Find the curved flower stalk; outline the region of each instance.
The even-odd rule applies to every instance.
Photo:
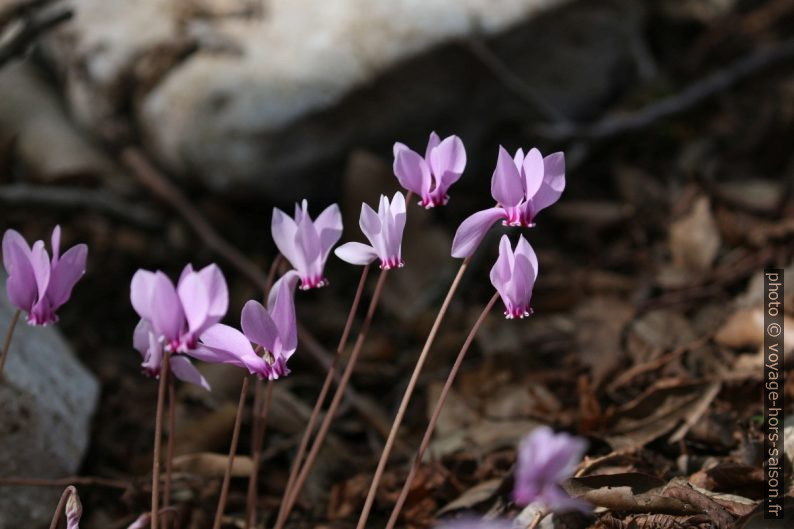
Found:
[[[360,219],[360,228],[372,246],[356,242],[348,242],[337,248],[334,253],[341,259],[349,263],[359,265],[366,265],[379,258],[381,270],[386,270],[404,266],[404,262],[401,256],[401,243],[406,220],[405,200],[403,194],[397,191],[390,202],[386,196],[381,195],[377,214],[368,204],[362,204]]]
[[[343,230],[341,213],[337,204],[330,205],[313,221],[309,215],[307,201],[303,200],[300,205],[296,203],[294,218],[290,217],[280,209],[274,207],[271,226],[271,232],[275,243],[281,253],[299,274],[302,290],[324,287],[328,282],[324,275],[324,268],[330,251],[340,238]]]
[[[496,168],[492,176],[491,193],[498,206],[480,211],[465,219],[456,232],[452,248],[452,257],[463,258],[472,255],[492,225],[501,219],[505,226],[533,227],[538,213],[558,200],[565,188],[565,164],[564,153],[559,152],[543,157],[538,149],[533,148],[525,155],[520,148],[512,158],[503,147],[500,147]]]
[[[534,251],[524,237],[520,236],[514,252],[511,246],[508,237],[503,235],[500,241],[498,258],[490,273],[490,280],[498,292],[505,306],[505,315],[507,319],[522,318],[532,315],[531,300],[533,287],[538,274],[538,262]]]
[[[517,504],[522,505],[538,502],[549,512],[562,512],[571,510],[590,511],[590,506],[585,502],[571,498],[560,486],[561,482],[572,477],[587,448],[586,440],[563,433],[554,433],[548,426],[542,426],[535,429],[521,441],[518,451],[518,456],[513,497]]]
[[[144,357],[143,368],[149,375],[158,376],[163,352],[168,352],[171,357],[169,362],[176,376],[183,380],[206,387],[207,383],[184,356],[189,356],[206,362],[231,364],[247,369],[250,373],[265,377],[268,372],[268,366],[254,351],[250,343],[240,331],[220,323],[228,308],[228,291],[225,280],[219,268],[213,263],[197,272],[189,265],[184,268],[176,287],[163,272],[140,270],[134,275],[131,285],[131,303],[141,319],[134,333],[134,346]]]
[[[255,300],[249,300],[242,309],[241,322],[242,329],[247,339],[265,350],[265,358],[269,370],[266,376],[270,380],[275,380],[290,373],[286,363],[297,348],[297,322],[293,295],[298,279],[298,274],[292,270],[286,274],[275,283],[268,298],[267,308]]]
[[[53,231],[51,241],[53,254],[51,260],[42,240],[36,241],[31,248],[17,231],[10,229],[5,232],[2,242],[3,262],[8,276],[6,285],[10,302],[20,310],[27,313],[27,322],[32,325],[46,325],[56,322],[58,318],[56,312],[69,298],[75,284],[84,274],[88,250],[86,244],[78,244],[60,255],[60,226],[56,226]]]
[[[427,209],[441,205],[446,205],[449,199],[447,192],[450,186],[460,178],[466,166],[466,152],[462,140],[457,136],[449,136],[442,141],[435,132],[431,132],[424,157],[399,142],[395,143],[393,149],[394,156],[393,171],[403,188],[416,194],[421,197],[419,204]]]

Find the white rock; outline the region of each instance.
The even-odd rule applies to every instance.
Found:
[[[98,398],[99,386],[95,377],[80,364],[66,341],[56,327],[30,327],[25,323],[23,314],[17,325],[0,386],[0,476],[9,477],[52,478],[75,475],[89,442],[91,418]],[[40,526],[50,520],[61,491],[50,488],[32,487],[0,487],[0,529],[14,529]],[[5,291],[5,277],[0,276],[0,342],[4,341],[8,327],[14,311],[8,303]]]
[[[354,146],[388,146],[406,131],[421,130],[424,139],[431,128],[450,127],[462,135],[465,124],[478,123],[477,130],[488,129],[485,124],[532,111],[525,101],[511,94],[464,44],[442,46],[477,36],[497,39],[490,44],[546,105],[578,119],[576,108],[599,106],[616,93],[616,73],[634,65],[630,50],[637,48],[638,27],[635,2],[573,2],[561,18],[550,10],[570,3],[566,0],[335,0],[331,3],[314,0],[179,0],[72,0],[76,18],[53,33],[46,50],[66,80],[71,108],[83,125],[109,140],[122,141],[138,132],[156,159],[175,174],[199,179],[211,188],[241,193],[253,189],[283,200],[334,189],[339,179],[327,170]]]

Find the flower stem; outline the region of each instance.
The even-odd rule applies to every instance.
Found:
[[[162,431],[163,413],[165,400],[166,386],[168,377],[170,354],[168,351],[164,351],[161,365],[155,421],[155,431],[152,478],[151,515],[151,529],[158,529],[159,495]]]
[[[256,496],[259,467],[261,460],[261,446],[265,428],[261,425],[263,412],[259,410],[262,406],[263,380],[256,378],[252,416],[251,444],[253,452],[252,463],[249,478],[245,509],[245,529],[249,528],[249,523],[255,526],[256,511],[254,507]],[[264,287],[262,291],[263,297],[263,304],[267,307],[267,300],[276,276],[284,258],[279,252],[273,260],[269,269]],[[269,408],[269,400],[264,411],[264,414]],[[268,384],[268,394],[273,390]]]
[[[389,518],[386,529],[393,529],[408,495],[411,484],[418,470],[425,452],[428,447],[447,397],[465,357],[476,335],[500,295],[496,292],[486,305],[471,329],[455,360],[435,406],[422,440],[398,499]]]
[[[169,508],[172,489],[173,457],[175,428],[175,409],[176,405],[174,377],[170,372],[168,378],[168,430],[166,454],[166,471],[162,510],[164,511],[163,521],[163,525],[167,528],[169,524],[170,513]]]
[[[4,370],[4,366],[7,355],[13,336],[16,325],[21,314],[21,310],[17,310],[12,317],[7,333],[2,353],[0,353],[0,376],[2,376]]]
[[[298,450],[292,465],[277,519],[281,518],[285,509],[287,499],[301,469],[301,465],[321,410],[337,371],[339,361],[346,346],[352,326],[364,288],[370,265],[366,265],[363,269],[353,301],[349,311],[344,329],[331,364],[328,370],[320,392],[316,401],[309,420],[301,439]]]
[[[254,413],[258,420],[257,420],[252,441],[253,443],[253,455],[252,468],[258,470],[261,465],[262,455],[262,447],[265,436],[268,416],[272,397],[273,387],[273,381],[269,380],[266,387],[263,402],[258,406],[254,408]],[[256,510],[255,506],[257,491],[258,472],[253,471],[249,477],[246,499],[246,512],[244,525],[245,529],[256,525]]]
[[[322,445],[345,392],[345,388],[351,376],[369,330],[382,290],[385,280],[388,275],[388,270],[382,269],[379,276],[366,314],[349,359],[325,416],[306,460],[287,498],[286,506],[284,507],[282,516],[277,521],[274,529],[282,529],[299,495]]]
[[[430,349],[434,341],[441,323],[448,309],[452,299],[471,259],[467,257],[462,263],[449,289],[420,354],[410,379],[380,458],[357,525],[357,529],[364,529],[375,498],[375,495],[397,436],[398,431]]]
[[[50,529],[57,529],[61,514],[65,507],[67,501],[72,494],[77,494],[77,489],[71,485],[66,487],[61,496],[57,505],[50,525]]]
[[[230,447],[220,495],[215,517],[213,525],[213,529],[220,529],[228,497],[232,469],[238,443],[242,417],[245,405],[245,400],[248,392],[249,376],[247,373],[243,379],[237,411],[235,419]],[[155,521],[154,515],[152,521]],[[153,526],[152,529],[157,529]]]

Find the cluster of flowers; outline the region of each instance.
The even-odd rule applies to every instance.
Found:
[[[297,286],[302,290],[322,287],[328,284],[324,271],[327,259],[343,233],[340,208],[333,204],[312,220],[305,200],[296,205],[293,217],[275,207],[270,228],[276,247],[293,268],[275,282],[264,305],[252,299],[242,309],[239,329],[220,322],[226,317],[229,303],[228,287],[219,266],[212,264],[198,270],[187,264],[175,284],[163,271],[138,270],[131,281],[130,300],[140,319],[133,333],[133,346],[143,356],[142,371],[158,378],[165,356],[175,378],[210,389],[208,383],[190,360],[236,365],[261,378],[274,380],[289,374],[288,361],[299,345],[294,297]],[[565,187],[564,154],[556,153],[543,157],[538,149],[518,150],[513,157],[501,146],[490,187],[496,205],[467,217],[456,231],[451,251],[452,257],[469,259],[493,225],[500,220],[505,227],[533,227],[538,213],[558,200]],[[82,243],[59,255],[60,227],[52,233],[52,260],[40,240],[29,246],[17,231],[7,230],[2,240],[3,260],[8,275],[7,290],[10,303],[27,314],[28,324],[43,325],[57,321],[56,310],[68,300],[73,287],[85,271],[87,247]],[[557,484],[570,475],[584,450],[583,442],[565,435],[556,435],[547,429],[538,429],[520,448],[515,499],[522,504],[540,499],[551,509],[577,507]],[[461,177],[466,165],[466,150],[457,135],[443,139],[432,133],[424,157],[401,143],[395,143],[393,171],[410,198],[415,193],[422,207],[431,208],[447,204],[450,187]],[[404,267],[401,249],[406,217],[406,197],[399,191],[391,199],[381,195],[377,211],[363,203],[358,224],[369,243],[349,242],[336,248],[333,253],[348,263],[365,266],[377,260],[382,270]],[[522,234],[514,247],[506,234],[499,242],[498,257],[490,272],[490,280],[503,301],[507,319],[530,316],[532,292],[538,273],[538,257]]]

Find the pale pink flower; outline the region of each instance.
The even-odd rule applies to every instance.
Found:
[[[509,319],[526,317],[532,314],[531,303],[532,292],[538,272],[538,262],[534,251],[527,241],[521,236],[514,252],[511,247],[508,237],[504,234],[500,241],[498,258],[491,270],[490,275],[491,282],[498,292],[505,306],[505,316]]]
[[[338,205],[334,204],[327,208],[313,221],[309,215],[307,201],[303,200],[301,205],[296,204],[294,218],[290,217],[278,208],[274,208],[271,226],[272,235],[275,243],[281,253],[299,274],[303,290],[325,286],[328,282],[324,275],[324,267],[331,250],[341,237],[343,227],[341,215]]]
[[[256,300],[249,300],[243,308],[241,316],[241,327],[247,339],[265,349],[265,359],[269,369],[267,379],[274,380],[291,373],[287,366],[287,362],[297,348],[297,325],[294,301],[294,291],[298,278],[297,272],[290,271],[281,278],[274,284],[269,296],[266,309]]]
[[[536,216],[540,211],[553,204],[559,199],[565,187],[565,162],[563,153],[559,152],[543,157],[538,149],[533,148],[525,155],[520,148],[512,158],[504,148],[500,147],[496,168],[492,176],[491,193],[498,206],[480,211],[465,219],[456,232],[452,247],[452,256],[458,258],[468,257],[472,255],[493,224],[501,219],[505,226],[533,227]]]
[[[133,334],[133,345],[144,356],[143,368],[149,375],[158,376],[164,350],[171,354],[170,365],[178,378],[208,388],[206,381],[191,364],[187,356],[207,362],[231,364],[248,369],[250,373],[265,377],[269,368],[254,351],[250,343],[240,331],[218,322],[225,316],[228,306],[228,291],[224,277],[217,265],[210,265],[197,272],[189,264],[183,271],[176,287],[164,273],[140,270],[134,275],[131,285],[131,303],[141,319]]]
[[[513,496],[516,503],[520,505],[527,505],[534,502],[541,504],[544,508],[553,512],[561,512],[571,510],[580,510],[586,512],[591,510],[587,503],[572,498],[561,488],[560,483],[572,477],[587,448],[586,440],[563,433],[555,433],[546,425],[534,429],[519,445]]]
[[[44,242],[40,240],[35,242],[31,248],[17,231],[10,229],[5,232],[2,243],[3,261],[8,276],[6,284],[9,301],[19,309],[27,313],[27,322],[32,325],[45,325],[56,322],[58,318],[56,312],[69,298],[75,284],[84,274],[88,250],[86,244],[78,244],[60,255],[60,227],[56,226],[53,231],[51,241],[53,254],[51,260],[46,250]]]
[[[459,137],[453,135],[441,140],[436,133],[432,132],[429,139],[424,157],[399,142],[395,143],[393,149],[394,159],[393,170],[400,183],[406,190],[411,191],[421,197],[419,204],[427,209],[440,205],[446,205],[449,198],[447,192],[450,186],[460,178],[466,166],[466,152],[463,143]]]
[[[351,264],[366,265],[379,258],[381,270],[404,266],[404,262],[401,256],[401,248],[403,232],[406,220],[405,200],[403,194],[397,191],[391,201],[385,196],[381,195],[377,214],[368,204],[362,204],[360,219],[360,228],[369,241],[371,245],[355,242],[349,242],[337,248],[334,253],[341,259]]]

